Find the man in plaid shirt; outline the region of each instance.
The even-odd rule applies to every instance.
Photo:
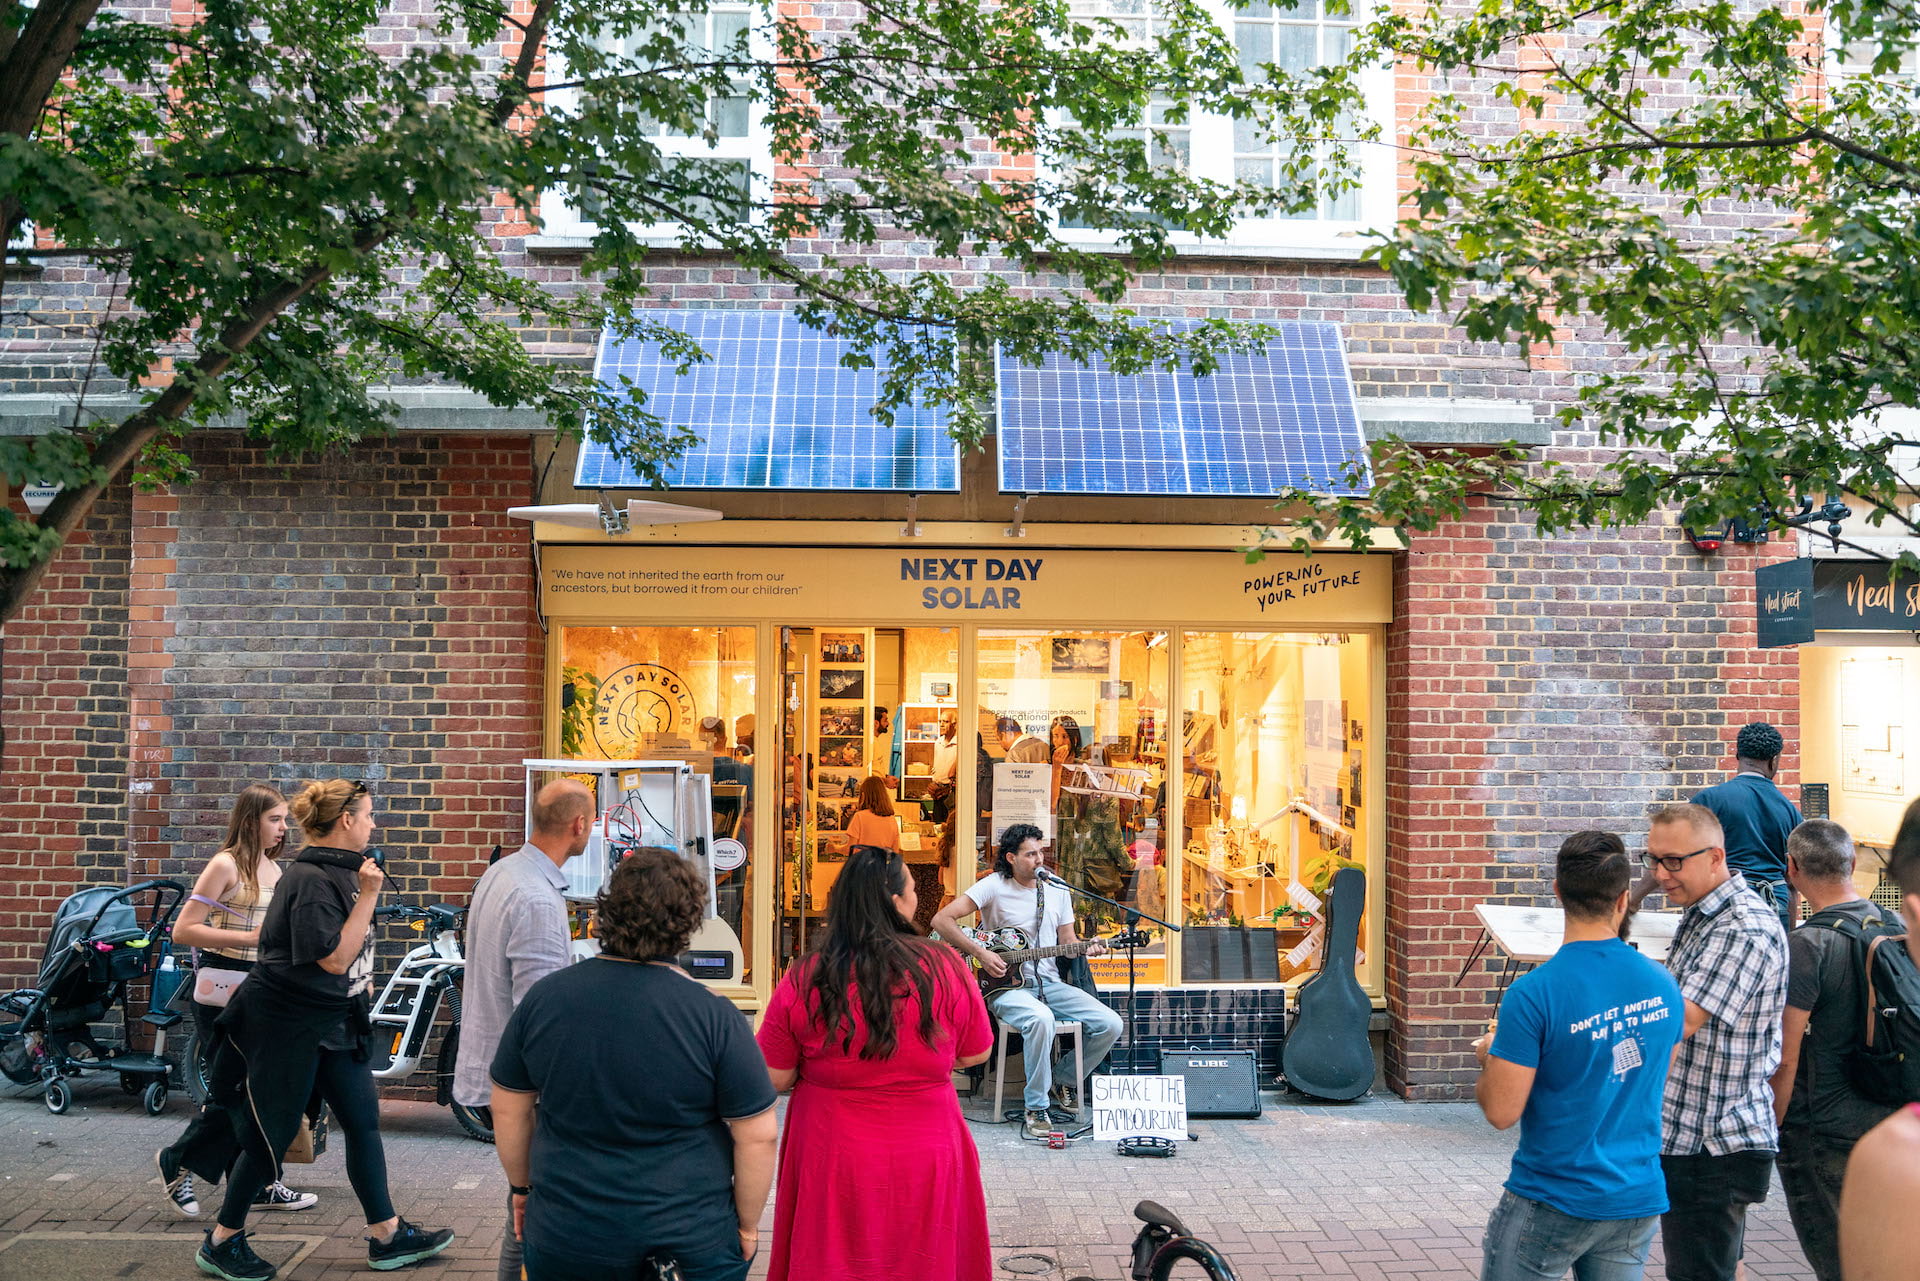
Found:
[[[1734,1281],[1742,1252],[1746,1206],[1766,1198],[1778,1142],[1770,1079],[1782,1056],[1781,1026],[1788,976],[1786,937],[1775,909],[1728,871],[1722,826],[1711,810],[1692,804],[1663,807],[1652,816],[1645,859],[1669,900],[1685,908],[1667,963],[1685,998],[1684,1038],[1675,1054],[1664,1092],[1662,1157],[1670,1208],[1661,1220],[1669,1281]]]

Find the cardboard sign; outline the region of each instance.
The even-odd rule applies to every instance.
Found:
[[[1157,1137],[1184,1142],[1189,1134],[1184,1078],[1176,1075],[1125,1076],[1096,1074],[1089,1079],[1095,1141],[1132,1137]]]

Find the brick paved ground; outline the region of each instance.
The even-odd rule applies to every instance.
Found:
[[[1054,1265],[1029,1276],[1122,1278],[1132,1205],[1143,1196],[1158,1199],[1227,1252],[1247,1281],[1327,1277],[1367,1281],[1465,1281],[1477,1274],[1479,1233],[1505,1171],[1513,1139],[1489,1129],[1469,1104],[1408,1104],[1383,1096],[1350,1106],[1285,1105],[1268,1096],[1269,1110],[1258,1121],[1197,1121],[1202,1139],[1165,1161],[1124,1159],[1090,1142],[1061,1153],[1020,1142],[1006,1126],[977,1126],[995,1245],[1001,1256],[1045,1254]],[[175,1135],[185,1116],[178,1097],[169,1115],[150,1119],[111,1086],[89,1085],[68,1115],[51,1117],[35,1097],[0,1097],[0,1281],[187,1281],[198,1230],[164,1209],[150,1153]],[[395,1200],[403,1213],[427,1225],[454,1227],[462,1237],[448,1254],[415,1270],[427,1281],[477,1281],[492,1277],[502,1183],[491,1149],[462,1137],[449,1114],[429,1104],[388,1103],[384,1123]],[[295,1184],[323,1196],[314,1211],[258,1217],[264,1255],[281,1263],[305,1251],[287,1275],[305,1281],[367,1277],[343,1169],[336,1152],[296,1174]],[[1753,1280],[1810,1276],[1796,1246],[1777,1189],[1750,1221],[1748,1263]],[[1657,1248],[1649,1278],[1664,1279]]]

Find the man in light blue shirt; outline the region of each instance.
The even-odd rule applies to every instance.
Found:
[[[525,846],[491,866],[477,883],[466,920],[467,957],[462,986],[462,1027],[452,1094],[459,1103],[475,1107],[489,1105],[492,1086],[488,1071],[513,1009],[537,981],[571,963],[571,940],[564,894],[567,882],[560,866],[586,849],[596,812],[593,794],[579,782],[565,779],[549,783],[536,795],[530,817],[532,834]],[[520,1245],[512,1229],[511,1196],[498,1270],[499,1281],[518,1281],[522,1273]]]
[[[1582,1281],[1639,1281],[1659,1216],[1668,1205],[1660,1158],[1662,1098],[1670,1057],[1684,1030],[1684,1006],[1675,979],[1619,939],[1631,882],[1629,859],[1618,835],[1588,830],[1569,837],[1558,852],[1554,888],[1567,918],[1562,946],[1549,961],[1515,981],[1503,998],[1497,1029],[1473,1044],[1482,1068],[1475,1097],[1496,1129],[1521,1124],[1521,1136],[1502,1198],[1490,1218],[1484,1240],[1482,1281],[1556,1281],[1572,1269]]]

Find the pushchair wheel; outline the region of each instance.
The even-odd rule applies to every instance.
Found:
[[[154,1081],[147,1085],[142,1096],[142,1103],[147,1114],[156,1116],[161,1114],[167,1106],[168,1092],[165,1081]]]
[[[144,1084],[141,1078],[130,1074],[122,1073],[119,1078],[120,1086],[124,1094],[131,1096],[137,1095],[142,1091]]]
[[[65,1081],[56,1079],[46,1085],[44,1093],[44,1103],[50,1112],[57,1115],[65,1113],[71,1105],[72,1099],[71,1089]]]

